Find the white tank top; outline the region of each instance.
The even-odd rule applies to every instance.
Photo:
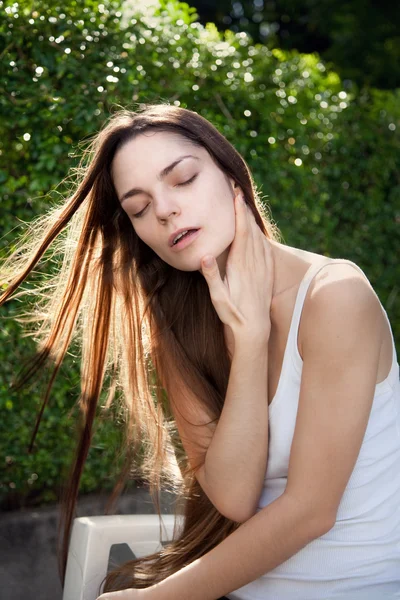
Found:
[[[336,523],[330,531],[310,543],[286,561],[259,578],[227,595],[230,600],[376,600],[400,598],[400,392],[399,367],[392,333],[393,354],[391,368],[386,379],[377,384],[367,427],[358,458],[339,505]],[[257,512],[280,496],[286,488],[290,452],[298,407],[302,365],[297,343],[298,328],[305,297],[312,279],[325,265],[340,262],[349,263],[366,276],[354,262],[344,259],[328,259],[327,263],[311,264],[299,286],[284,355],[281,373],[276,393],[269,407],[269,450],[266,474]],[[386,311],[381,305],[391,330]]]

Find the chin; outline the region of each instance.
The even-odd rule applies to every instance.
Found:
[[[171,262],[167,260],[163,259],[164,261],[165,262],[175,269],[179,271],[188,272],[193,272],[201,269],[201,260],[199,259],[191,259],[193,260],[187,262],[187,264],[181,264],[185,261],[180,261],[180,264],[176,264],[175,262]]]

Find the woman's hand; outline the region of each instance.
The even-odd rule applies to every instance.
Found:
[[[209,254],[202,258],[202,273],[208,284],[212,302],[219,317],[228,329],[228,336],[231,342],[238,336],[242,335],[253,341],[259,340],[268,341],[271,326],[270,315],[270,308],[274,275],[274,266],[271,247],[270,243],[257,224],[251,210],[237,194],[235,198],[236,228],[235,237],[232,243],[226,265],[226,272],[223,282],[215,258],[211,267],[205,265],[204,260]],[[233,340],[229,333],[233,332]]]

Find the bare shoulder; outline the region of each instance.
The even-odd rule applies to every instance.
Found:
[[[379,301],[376,294],[367,278],[355,267],[351,263],[328,261],[323,268],[315,276],[310,283],[304,308],[307,301],[308,307],[323,308],[323,304],[328,301],[330,304],[338,302],[345,302],[350,300],[353,305],[358,301],[363,302],[369,302],[379,306]]]
[[[368,322],[375,330],[383,328],[383,314],[379,300],[368,279],[356,268],[349,263],[332,261],[327,263],[315,276],[311,282],[305,299],[301,323],[301,331],[299,335],[299,344],[302,350],[305,342],[315,335],[319,338],[325,334],[331,339],[335,332],[348,329],[353,331]]]

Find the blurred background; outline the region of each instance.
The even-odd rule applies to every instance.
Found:
[[[352,259],[365,271],[390,317],[399,353],[400,327],[400,4],[367,0],[310,0],[194,1],[189,4],[164,0],[88,0],[21,1],[0,3],[0,260],[12,251],[14,240],[37,215],[42,214],[73,189],[73,169],[78,163],[82,146],[118,107],[134,109],[141,103],[162,101],[195,110],[208,119],[230,140],[247,161],[266,205],[288,244],[330,256]],[[43,542],[54,555],[56,504],[74,446],[79,384],[79,356],[70,352],[54,386],[31,454],[27,451],[45,389],[47,371],[18,394],[9,387],[22,365],[35,353],[35,346],[15,317],[29,307],[27,300],[16,299],[1,308],[0,335],[0,540],[0,548],[13,547],[13,567],[0,559],[0,597],[50,599],[44,586],[34,587],[28,577],[40,568],[28,560],[14,540],[24,546],[24,536],[33,523],[49,521]],[[82,498],[111,491],[121,462],[118,451],[123,425],[117,413],[111,412],[99,421],[81,487]],[[35,285],[58,266],[57,256],[37,269],[27,287]],[[16,582],[23,565],[26,590],[10,583],[11,571]],[[32,528],[32,560],[37,559],[39,538]],[[126,492],[133,495],[134,481]]]

